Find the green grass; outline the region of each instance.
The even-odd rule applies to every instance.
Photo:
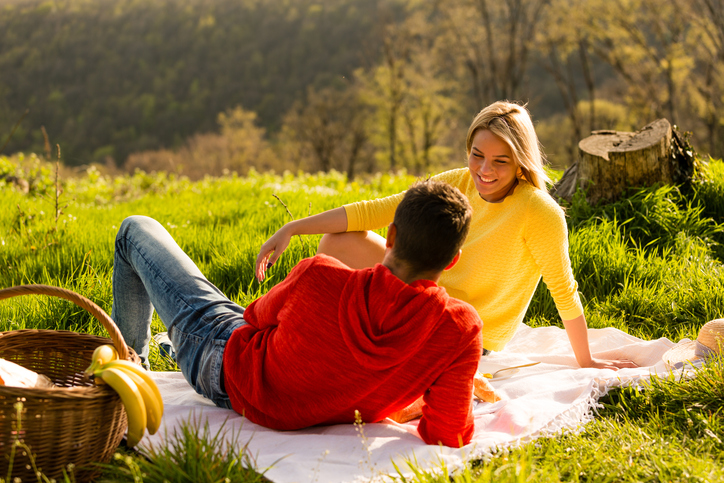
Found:
[[[137,174],[120,178],[106,178],[91,170],[85,177],[65,182],[59,206],[67,206],[56,221],[51,169],[35,166],[36,189],[26,196],[8,186],[0,186],[0,287],[29,283],[44,283],[66,287],[90,298],[110,313],[113,240],[123,218],[133,214],[151,215],[162,223],[214,284],[240,304],[247,305],[285,277],[299,259],[313,254],[319,237],[296,237],[262,285],[253,278],[253,266],[260,244],[291,216],[274,195],[278,196],[296,219],[354,201],[401,192],[413,181],[413,177],[381,175],[365,181],[350,182],[340,174],[285,176],[253,173],[247,178],[208,179],[195,183],[162,175]],[[591,327],[613,326],[643,339],[695,337],[704,322],[724,315],[724,163],[712,160],[691,187],[653,187],[630,192],[624,200],[605,206],[589,206],[580,196],[566,207],[569,225],[570,257]],[[724,362],[711,361],[695,380],[653,379],[648,388],[615,390],[604,398],[599,417],[580,432],[540,439],[519,448],[500,452],[489,459],[471,462],[466,471],[452,476],[455,481],[723,481]],[[0,330],[38,327],[104,334],[102,327],[89,315],[69,302],[43,297],[23,297],[0,302]],[[136,468],[162,468],[183,481],[178,463],[173,463],[180,454],[215,453],[208,443],[218,436],[190,426],[169,448],[158,448],[152,464],[123,450],[106,477],[115,481],[134,481]],[[534,326],[561,324],[551,297],[541,283],[528,311],[527,323]],[[449,481],[443,473],[422,471],[413,464],[418,476],[401,481]],[[174,366],[152,346],[151,363],[155,370],[174,370]],[[240,470],[255,464],[242,454],[215,454],[220,462],[241,461]],[[0,169],[17,164],[28,173],[35,160],[0,158]],[[259,481],[257,472],[248,478],[235,475],[230,481]],[[224,476],[204,476],[192,481],[223,481]],[[155,319],[153,331],[164,330]],[[148,475],[143,481],[157,481]]]
[[[141,481],[148,483],[165,483],[171,481],[179,483],[216,482],[224,483],[241,482],[253,483],[270,481],[254,469],[256,465],[248,450],[248,442],[240,442],[237,434],[228,434],[229,430],[223,427],[216,433],[212,435],[207,422],[203,427],[198,420],[191,420],[181,425],[179,429],[169,437],[165,445],[151,447],[148,451],[147,458],[138,458],[131,454],[115,453],[113,464],[104,465],[105,472],[98,482]],[[228,445],[224,439],[228,436]]]
[[[614,391],[602,400],[604,406],[596,420],[588,424],[583,432],[538,440],[511,451],[502,451],[485,461],[472,462],[464,471],[452,474],[452,481],[459,483],[510,481],[556,482],[560,481],[611,482],[665,482],[684,481],[715,482],[724,480],[724,384],[724,357],[706,365],[695,379],[680,381],[671,377],[654,379],[644,389],[628,388]],[[411,465],[419,473],[413,478],[397,476],[399,481],[431,482],[442,483],[450,481],[447,475],[432,471],[422,471]]]

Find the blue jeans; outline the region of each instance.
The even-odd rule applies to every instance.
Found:
[[[128,344],[138,353],[145,365],[147,365],[151,335],[151,320],[154,308],[165,325],[176,352],[176,361],[185,378],[198,393],[210,399],[219,407],[231,408],[228,396],[224,390],[222,366],[224,348],[233,331],[246,324],[243,318],[244,308],[230,301],[222,292],[206,279],[195,264],[181,249],[159,222],[145,216],[130,216],[123,221],[116,238],[113,277],[113,299],[112,316]]]

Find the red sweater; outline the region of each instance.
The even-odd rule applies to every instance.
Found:
[[[381,264],[362,270],[353,270],[330,256],[319,255],[301,261],[283,281],[249,306],[243,316],[249,324],[236,330],[227,343],[223,359],[225,384],[233,408],[253,422],[273,429],[292,430],[320,424],[352,423],[358,409],[364,422],[376,422],[405,407],[424,395],[423,415],[417,430],[425,443],[457,447],[470,441],[474,430],[471,402],[474,376],[482,350],[482,322],[471,305],[448,296],[443,288],[430,281],[419,280],[408,286]]]

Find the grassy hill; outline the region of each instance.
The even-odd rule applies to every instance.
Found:
[[[381,174],[365,181],[351,181],[336,173],[321,175],[278,175],[253,173],[245,179],[231,176],[192,183],[185,179],[141,173],[117,178],[104,177],[91,169],[83,178],[62,180],[62,192],[56,201],[52,168],[30,159],[0,157],[0,171],[21,164],[32,184],[27,195],[0,180],[0,274],[0,287],[37,282],[61,286],[85,295],[110,313],[113,242],[118,226],[126,216],[139,213],[159,219],[212,282],[239,304],[246,305],[284,278],[297,261],[314,253],[318,237],[297,237],[262,285],[253,279],[253,264],[261,243],[292,216],[303,217],[356,200],[369,199],[400,192],[414,180],[411,176]],[[724,163],[712,160],[690,187],[654,187],[635,191],[617,203],[599,208],[577,198],[567,209],[572,264],[591,327],[613,326],[643,339],[695,337],[704,322],[724,315]],[[469,475],[458,475],[456,481],[716,481],[724,480],[724,359],[710,362],[696,379],[685,381],[655,379],[646,390],[625,389],[607,395],[598,419],[579,433],[540,439],[521,448],[502,452],[490,461],[472,462]],[[0,330],[31,328],[67,329],[101,334],[104,330],[87,314],[62,301],[28,297],[0,302]],[[545,286],[539,287],[525,322],[534,326],[561,324]],[[153,351],[152,367],[162,371],[173,367]],[[449,481],[442,477],[422,474],[415,481]],[[157,320],[152,330],[163,330]]]

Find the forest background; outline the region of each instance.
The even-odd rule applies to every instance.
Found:
[[[13,132],[3,152],[44,152],[50,158],[50,146],[61,145],[65,165],[86,167],[93,162],[114,171],[161,170],[185,175],[193,179],[234,171],[243,175],[252,167],[258,171],[343,171],[350,177],[367,172],[404,169],[417,175],[465,163],[465,131],[474,114],[494,100],[507,99],[527,102],[545,150],[554,167],[564,167],[577,157],[577,142],[595,129],[635,130],[662,116],[692,135],[696,150],[720,158],[724,150],[724,0],[709,0],[0,0],[0,144]]]
[[[553,168],[564,167],[577,157],[577,142],[595,129],[635,130],[662,116],[690,133],[696,150],[720,159],[724,151],[724,0],[0,0],[0,154],[32,153],[54,159],[59,144],[66,170],[77,169],[83,176],[58,176],[35,156],[0,156],[0,178],[27,175],[30,193],[0,188],[0,259],[2,287],[32,282],[59,285],[87,296],[110,312],[113,236],[126,215],[143,213],[160,219],[213,282],[236,302],[247,305],[284,277],[299,259],[312,254],[318,239],[297,237],[264,285],[254,281],[253,263],[261,243],[292,216],[302,216],[346,203],[400,192],[418,175],[465,164],[465,131],[474,114],[490,102],[504,98],[527,102]],[[649,186],[607,206],[592,206],[577,196],[567,209],[572,267],[581,289],[590,327],[616,327],[642,339],[695,337],[703,321],[724,316],[724,162],[706,162],[689,187]],[[609,393],[597,418],[580,432],[540,440],[472,465],[484,481],[722,481],[724,451],[723,395],[724,365],[719,357],[692,380],[654,379],[646,392],[635,388]],[[91,317],[60,303],[25,302],[0,306],[2,330],[30,328],[71,330],[106,335]],[[211,461],[215,447],[203,458],[182,458],[195,452],[199,438],[191,434],[178,455],[167,450],[168,466],[140,457],[118,463],[162,469],[159,482],[187,469],[176,461]],[[552,298],[541,283],[525,323],[542,327],[559,321]],[[153,370],[172,370],[153,345]],[[243,176],[195,179],[234,171]],[[101,171],[130,172],[129,176],[103,176]],[[417,481],[451,481],[422,475]],[[366,182],[351,179],[375,172]],[[404,167],[408,174],[388,174]],[[164,330],[156,318],[153,331]]]

